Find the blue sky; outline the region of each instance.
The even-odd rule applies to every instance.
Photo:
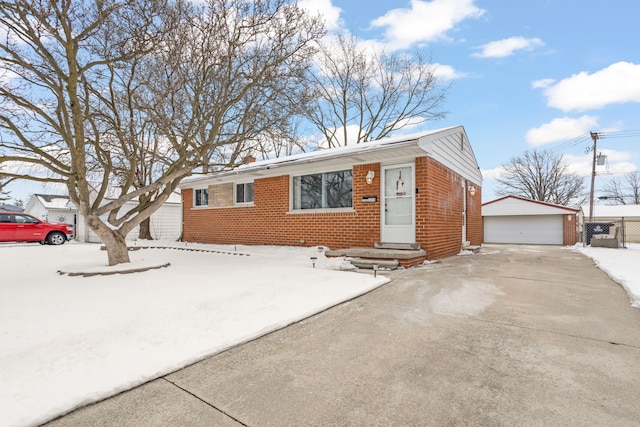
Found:
[[[451,85],[444,108],[449,113],[446,119],[410,131],[424,130],[459,125],[465,127],[484,177],[483,202],[494,199],[495,177],[502,164],[532,148],[551,148],[562,154],[572,169],[585,177],[588,187],[592,156],[584,151],[591,146],[590,131],[602,132],[603,138],[598,141],[598,151],[608,156],[608,171],[600,170],[596,182],[597,189],[609,180],[640,168],[640,31],[637,20],[640,15],[640,3],[635,0],[516,0],[299,0],[302,7],[324,14],[328,29],[352,32],[364,41],[395,51],[423,48],[429,52],[441,78]],[[27,199],[32,192],[57,192],[40,184],[16,185],[9,186],[13,197]]]
[[[450,113],[445,120],[430,123],[425,127],[430,129],[458,125],[465,127],[484,176],[483,201],[494,199],[495,178],[501,164],[529,149],[553,149],[562,154],[572,170],[586,177],[591,173],[592,155],[584,152],[592,143],[589,131],[602,132],[597,151],[608,156],[608,171],[599,168],[596,189],[612,178],[640,169],[640,26],[636,23],[640,12],[640,2],[633,0],[594,1],[590,0],[431,0],[301,0],[302,6],[323,13],[329,28],[348,31],[367,41],[374,42],[394,51],[418,48],[427,49],[442,78],[452,83],[444,109]]]

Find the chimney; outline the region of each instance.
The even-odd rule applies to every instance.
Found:
[[[256,162],[256,158],[253,155],[249,154],[246,156],[245,156],[242,162],[242,164],[248,164]]]

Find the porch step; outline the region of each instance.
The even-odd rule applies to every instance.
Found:
[[[470,245],[464,245],[463,247],[462,245],[462,250],[466,250],[470,251],[474,253],[478,253],[480,251],[481,247],[482,246]]]
[[[373,265],[377,264],[379,269],[388,269],[393,270],[397,269],[399,265],[399,260],[368,259],[354,258],[349,260],[352,265],[358,268],[367,269],[373,269]]]
[[[381,267],[381,261],[395,262],[406,268],[421,264],[426,260],[426,251],[419,249],[410,249],[412,250],[402,249],[356,248],[358,247],[324,251],[326,257],[348,257],[350,262],[356,266],[355,262],[367,260],[368,264],[378,263]]]
[[[421,248],[419,243],[402,243],[380,242],[374,243],[374,248],[377,249],[403,250],[420,250]]]

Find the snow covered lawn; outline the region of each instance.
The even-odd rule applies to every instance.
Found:
[[[0,409],[0,426],[37,425],[80,406],[99,400],[173,371],[230,347],[309,316],[388,282],[388,278],[338,270],[342,261],[326,258],[314,248],[260,247],[218,247],[190,244],[189,248],[218,249],[221,253],[195,252],[172,249],[144,249],[130,252],[133,264],[141,266],[170,262],[171,266],[140,273],[85,277],[56,274],[61,267],[71,264],[67,270],[90,271],[106,264],[106,254],[95,245],[69,243],[59,247],[22,244],[0,244]],[[316,268],[312,268],[311,256],[318,257]]]
[[[385,277],[341,271],[341,260],[326,258],[314,248],[187,245],[189,249],[208,249],[220,252],[195,252],[172,249],[145,249],[131,252],[133,264],[140,267],[161,265],[170,262],[171,266],[140,273],[85,277],[56,274],[63,265],[66,272],[105,270],[106,254],[98,246],[71,243],[58,247],[23,244],[1,244],[0,250],[0,426],[37,425],[80,406],[99,400],[173,371],[225,349],[301,319],[387,283]],[[593,258],[597,265],[626,289],[635,307],[640,307],[640,244],[631,244],[628,249],[584,248],[580,244],[570,248]],[[312,256],[318,257],[316,268],[312,268]]]
[[[632,306],[640,308],[640,244],[635,243],[627,244],[627,248],[614,249],[598,247],[594,248],[590,247],[583,247],[582,244],[577,244],[574,249],[593,259],[597,266],[625,289],[630,299]]]

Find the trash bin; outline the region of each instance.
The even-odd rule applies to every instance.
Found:
[[[609,234],[610,228],[616,224],[608,222],[589,222],[585,224],[585,235],[586,233],[585,239],[586,245],[590,245],[591,240],[592,236],[600,234]]]

